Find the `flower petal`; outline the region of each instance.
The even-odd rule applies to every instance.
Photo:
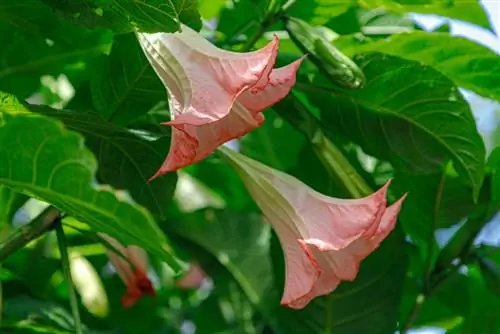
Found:
[[[253,180],[264,179],[271,184],[294,209],[301,221],[289,222],[294,224],[299,231],[301,237],[307,244],[314,245],[322,251],[331,250],[338,250],[344,248],[371,229],[374,223],[378,225],[385,210],[387,189],[391,181],[388,182],[376,192],[362,199],[339,199],[326,196],[315,191],[299,180],[283,172],[276,170],[236,152],[231,152],[223,150],[230,159],[241,166],[247,166],[245,170],[252,175]],[[252,195],[257,202],[258,193]]]
[[[313,249],[313,253],[318,260],[321,266],[322,272],[330,272],[334,276],[345,281],[353,281],[356,277],[359,270],[360,262],[373,252],[388,235],[392,230],[396,223],[398,214],[405,197],[403,197],[385,210],[379,224],[377,224],[377,232],[372,236],[367,237],[363,236],[353,242],[345,248],[338,251],[332,251],[322,252]]]
[[[312,254],[308,249],[306,245],[297,240],[295,232],[287,227],[286,222],[276,223],[276,219],[265,217],[264,219],[268,221],[272,221],[282,248],[285,260],[285,286],[280,304],[288,306],[311,291],[320,274],[320,268]]]
[[[264,77],[268,77],[274,65],[279,43],[277,36],[265,47],[254,52],[242,53],[231,52],[219,49],[211,44],[200,35],[184,25],[181,33],[138,34],[138,38],[149,60],[169,91],[172,120],[167,124],[174,125],[181,125],[188,124],[197,126],[214,122],[223,118],[228,114],[236,98],[244,91],[255,85]]]
[[[269,107],[281,100],[287,95],[295,84],[297,71],[306,56],[304,56],[288,65],[277,69],[273,69],[269,77],[269,81],[264,85],[259,83],[243,93],[239,96],[237,101],[250,111],[256,113]]]
[[[200,287],[207,276],[201,267],[196,263],[192,263],[189,268],[187,273],[180,279],[176,282],[176,286],[189,289],[192,288],[197,289]]]
[[[106,249],[106,253],[108,257],[116,272],[123,282],[127,285],[132,281],[134,276],[133,271],[129,263],[118,254],[112,250]],[[98,233],[100,237],[107,241],[107,242],[126,257],[127,257],[127,248],[115,239],[106,234],[102,233]]]
[[[252,116],[249,112],[236,102],[233,106],[233,110],[224,118],[216,122],[200,126],[184,125],[177,125],[172,130],[172,135],[170,151],[161,167],[150,179],[151,180],[166,173],[175,171],[179,169],[202,160],[212,153],[221,145],[233,139],[240,138],[252,130],[262,125],[264,121],[263,115],[259,114]]]

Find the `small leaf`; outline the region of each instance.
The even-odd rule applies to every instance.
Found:
[[[451,36],[445,33],[415,31],[415,32],[393,35],[387,39],[361,44],[358,38],[351,36],[340,37],[335,43],[342,51],[349,55],[363,52],[376,51],[420,62],[433,67],[451,79],[457,86],[474,91],[483,96],[500,101],[500,86],[496,83],[500,82],[500,57],[493,50],[462,37]]]
[[[147,210],[118,194],[108,186],[96,185],[95,178],[97,164],[93,155],[85,148],[83,139],[79,134],[65,129],[60,122],[43,116],[28,113],[10,97],[3,95],[1,109],[0,142],[5,144],[0,147],[0,184],[39,198],[50,203],[60,210],[87,224],[97,231],[109,234],[127,245],[135,243],[173,266],[175,270],[179,270],[180,266],[173,257],[165,236],[158,227]]]
[[[328,89],[314,89],[314,93],[308,94],[308,98],[321,109],[321,119],[330,131],[343,135],[361,146],[366,153],[391,162],[395,168],[409,173],[423,175],[436,172],[445,161],[452,159],[458,174],[472,186],[474,197],[478,195],[484,173],[485,148],[469,106],[452,82],[432,68],[399,58],[378,53],[358,55],[356,61],[367,77],[367,85],[354,93],[333,92]]]
[[[448,0],[444,1],[440,0],[419,0],[417,5],[414,1],[392,0],[360,0],[359,2],[362,7],[369,9],[383,9],[394,12],[401,13],[409,13],[434,14],[476,24],[491,31],[493,31],[490,21],[479,1],[480,0]]]
[[[146,113],[159,102],[167,99],[167,92],[164,86],[146,58],[140,46],[134,33],[116,36],[110,56],[106,60],[103,67],[95,72],[91,80],[91,89],[93,104],[100,115],[114,123],[124,125]]]
[[[60,14],[76,23],[84,25],[91,28],[99,27],[110,28],[117,34],[131,32],[137,29],[140,31],[152,33],[159,32],[174,32],[179,30],[181,23],[187,24],[198,31],[201,27],[201,22],[199,14],[197,10],[197,0],[169,0],[171,1],[157,0],[142,1],[134,0],[104,1],[92,0],[72,0],[68,1],[50,0],[41,0],[46,4],[56,9]]]

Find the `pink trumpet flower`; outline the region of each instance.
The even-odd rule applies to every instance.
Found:
[[[162,124],[172,127],[172,134],[170,151],[161,167],[149,180],[202,160],[212,153],[217,147],[230,140],[241,137],[264,123],[264,117],[260,112],[276,103],[287,95],[294,84],[296,73],[304,57],[282,68],[273,69],[278,50],[279,40],[277,36],[263,48],[253,52],[242,53],[232,52],[217,48],[192,29],[183,25],[181,32],[171,33],[137,33],[139,42],[147,58],[167,89],[171,121]]]
[[[376,249],[394,228],[405,195],[391,206],[386,207],[386,194],[389,182],[372,195],[359,199],[341,199],[329,197],[315,191],[294,177],[274,169],[222,146],[219,150],[236,169],[250,193],[263,212],[264,220],[273,225],[281,244],[285,258],[285,285],[281,304],[296,309],[304,308],[311,300],[318,296],[329,294],[343,281],[353,281],[357,276],[360,262]]]
[[[185,275],[179,279],[176,283],[177,286],[182,288],[189,289],[196,289],[200,288],[203,282],[207,277],[205,273],[201,267],[196,263],[191,263],[190,267]]]
[[[130,308],[141,298],[145,295],[155,296],[155,291],[151,282],[147,275],[149,264],[147,253],[142,248],[133,245],[126,247],[110,236],[102,233],[98,234],[124,256],[128,261],[123,258],[114,251],[112,250],[107,250],[107,254],[117,273],[127,287],[127,290],[125,294],[122,298],[122,305],[126,308]]]

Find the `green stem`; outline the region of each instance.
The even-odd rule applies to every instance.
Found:
[[[249,38],[243,46],[242,45],[241,51],[243,52],[247,52],[251,50],[255,44],[262,36],[265,32],[268,26],[265,22],[263,22],[255,33],[251,36]]]
[[[75,324],[75,334],[83,334],[82,328],[77,298],[76,293],[71,275],[69,255],[68,256],[66,237],[64,233],[63,227],[59,219],[55,228],[57,237],[63,271],[64,276],[68,286],[70,298],[70,304]]]
[[[355,198],[359,198],[367,196],[373,193],[373,191],[367,184],[363,178],[358,174],[338,147],[330,140],[323,135],[322,131],[319,128],[312,142],[315,151],[318,157],[333,175],[337,179],[338,179],[345,188],[351,197]]]

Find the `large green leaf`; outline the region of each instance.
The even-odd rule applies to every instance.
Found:
[[[411,12],[425,14],[434,14],[473,23],[488,29],[492,31],[492,27],[487,15],[481,5],[479,0],[453,0],[449,1],[433,0],[359,0],[360,5],[368,9],[387,9],[385,10],[401,13],[406,13]]]
[[[355,59],[367,78],[367,82],[364,88],[354,92],[338,92],[325,88],[316,88],[308,95],[309,99],[321,109],[321,118],[327,128],[350,139],[361,146],[366,153],[391,162],[396,169],[418,174],[427,174],[437,171],[446,160],[452,159],[457,173],[473,187],[474,195],[477,196],[482,182],[484,171],[485,148],[469,106],[452,82],[434,69],[416,62],[376,53],[358,55]],[[317,80],[326,84],[326,80]]]
[[[0,0],[0,45],[8,45],[0,55],[0,90],[11,92],[24,99],[39,89],[41,75],[58,75],[63,73],[70,77],[77,73],[83,72],[94,58],[108,50],[111,39],[111,35],[108,31],[98,30],[93,31],[61,21],[52,13],[51,9],[37,0],[22,0],[13,2]]]
[[[102,27],[111,29],[117,33],[125,33],[137,30],[151,33],[158,32],[170,32],[179,31],[181,23],[187,24],[195,29],[201,29],[201,22],[197,7],[197,0],[151,0],[147,1],[133,0],[114,0],[110,1],[88,0],[72,0],[68,1],[50,0],[41,0],[45,3],[54,8],[62,15],[76,23],[84,25],[92,28],[97,27]]]
[[[114,123],[125,125],[132,120],[146,113],[160,101],[166,100],[166,89],[146,58],[140,46],[134,33],[116,36],[113,45],[110,56],[105,62],[103,68],[95,71],[91,81],[91,88],[93,103],[97,112]]]
[[[106,233],[120,240],[125,244],[136,244],[179,269],[179,265],[173,257],[165,236],[158,227],[148,211],[131,200],[121,196],[108,186],[99,186],[95,181],[97,166],[94,156],[85,148],[83,139],[79,134],[65,129],[59,121],[35,114],[26,112],[24,108],[7,96],[2,96],[2,116],[0,130],[0,184],[7,186],[24,193],[38,197],[90,226],[97,231]]]
[[[342,37],[334,44],[348,55],[370,51],[377,51],[407,59],[414,60],[433,67],[453,80],[457,86],[471,90],[489,98],[500,100],[500,88],[497,83],[500,82],[500,56],[490,49],[465,38],[452,36],[446,33],[431,33],[419,31],[394,35],[387,39],[361,44],[359,38],[351,36]]]
[[[405,246],[402,233],[397,229],[381,245],[377,250],[361,263],[360,270],[355,281],[342,283],[334,292],[327,296],[316,298],[305,308],[301,310],[294,310],[282,308],[278,311],[278,322],[284,333],[294,334],[311,333],[330,333],[343,334],[362,333],[379,334],[393,333],[396,327],[403,284],[406,271],[406,261]],[[281,274],[277,274],[277,280],[283,281],[283,258],[279,254],[278,247],[273,247],[278,254],[273,255],[274,265]]]
[[[149,182],[148,180],[157,170],[162,163],[168,151],[170,138],[166,136],[155,141],[147,140],[125,129],[116,126],[104,120],[95,113],[61,111],[45,107],[25,105],[32,111],[61,120],[67,128],[75,131],[85,136],[85,143],[93,152],[99,164],[97,175],[99,182],[110,185],[118,189],[126,189],[135,201],[144,206],[152,213],[163,219],[171,202],[177,179],[177,173],[170,173]]]

